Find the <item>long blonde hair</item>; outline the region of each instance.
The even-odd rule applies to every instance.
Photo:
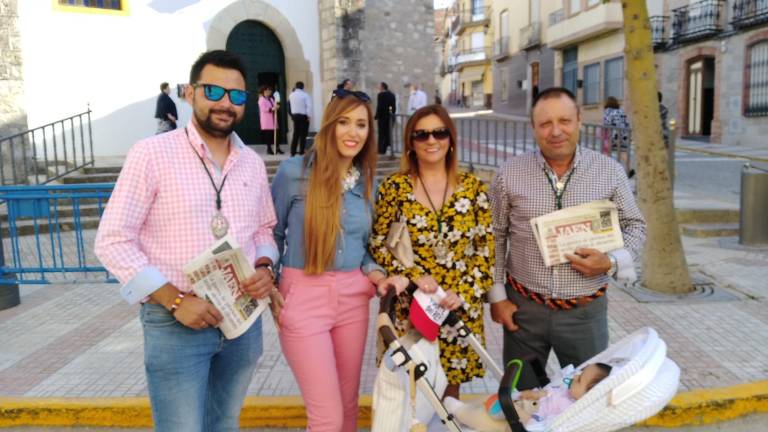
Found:
[[[369,104],[352,95],[341,98],[333,97],[326,107],[323,116],[321,126],[316,136],[314,146],[304,161],[311,161],[304,221],[305,265],[304,271],[308,274],[320,274],[335,263],[336,240],[341,230],[342,178],[339,168],[341,160],[336,141],[336,126],[340,117],[359,106],[364,106],[367,112],[369,131],[363,147],[353,160],[353,165],[358,167],[365,182],[364,198],[370,204],[377,159],[377,150],[374,138],[372,109]]]

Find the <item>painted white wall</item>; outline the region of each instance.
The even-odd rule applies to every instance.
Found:
[[[160,82],[168,81],[174,90],[172,96],[177,105],[181,124],[187,123],[191,114],[191,107],[175,96],[175,84],[188,82],[189,70],[195,59],[206,50],[207,25],[219,11],[238,0],[128,0],[129,12],[127,16],[58,11],[54,9],[51,1],[18,1],[25,91],[25,107],[30,127],[36,127],[86,110],[89,103],[92,110],[94,153],[98,156],[125,155],[133,143],[154,133],[156,126],[154,112]],[[320,63],[317,5],[316,0],[300,0],[294,1],[264,0],[282,13],[295,28],[314,76],[319,77]],[[311,90],[315,104],[315,112],[321,113],[320,85]],[[289,89],[294,83],[287,83]]]
[[[647,10],[649,16],[658,16],[663,15],[663,6],[664,0],[646,0]]]

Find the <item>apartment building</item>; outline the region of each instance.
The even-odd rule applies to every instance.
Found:
[[[662,7],[656,9],[650,18],[653,31],[653,40],[656,57],[658,82],[671,116],[677,119],[678,129],[683,137],[731,145],[765,146],[764,138],[768,131],[768,50],[768,0],[665,0]]]
[[[491,19],[493,32],[496,36],[493,43],[492,64],[494,81],[493,106],[496,111],[519,115],[527,115],[532,101],[540,89],[544,89],[554,85],[554,50],[547,45],[546,40],[547,30],[550,24],[549,16],[557,17],[556,11],[562,11],[561,1],[549,0],[494,0]]]
[[[492,107],[493,77],[491,65],[491,48],[493,37],[490,18],[492,9],[490,0],[455,0],[446,15],[445,30],[441,36],[443,43],[443,61],[440,68],[440,86],[442,100],[447,104],[473,108],[488,108]]]

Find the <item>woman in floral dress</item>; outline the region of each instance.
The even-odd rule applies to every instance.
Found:
[[[434,291],[436,284],[459,295],[455,310],[479,340],[484,341],[483,318],[483,305],[485,294],[491,287],[494,255],[490,208],[487,196],[487,186],[473,175],[458,170],[455,126],[443,107],[431,104],[416,111],[406,125],[401,171],[388,177],[379,187],[374,226],[369,246],[374,259],[390,273],[403,275],[416,282],[421,290]],[[439,339],[442,365],[449,381],[445,396],[458,397],[460,384],[484,375],[484,369],[479,357],[464,341],[458,339],[455,331],[442,327]],[[384,245],[392,221],[400,220],[405,215],[415,257],[414,264],[410,269],[398,262]],[[395,327],[401,332],[406,332],[410,300],[407,294],[403,293],[398,297]]]

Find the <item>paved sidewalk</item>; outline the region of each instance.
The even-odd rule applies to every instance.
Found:
[[[768,164],[768,145],[725,145],[714,143],[702,142],[693,140],[677,139],[675,145],[676,150],[681,150],[706,154],[723,156],[728,157],[738,157],[762,163]]]
[[[119,296],[117,284],[84,283],[75,285],[22,286],[22,305],[0,312],[0,396],[47,397],[112,397],[143,396],[147,394],[142,362],[143,358],[141,326],[137,317],[139,307],[126,305]],[[768,346],[765,342],[768,331],[768,252],[760,249],[740,250],[735,245],[735,239],[684,239],[690,268],[720,284],[729,299],[722,301],[688,300],[678,302],[640,303],[618,286],[609,291],[609,325],[612,342],[645,325],[654,327],[669,346],[669,356],[683,368],[680,391],[726,386],[768,379]],[[266,396],[299,395],[298,388],[283,357],[271,318],[264,319],[264,351],[247,394]],[[374,339],[370,336],[364,364],[361,392],[370,395],[375,372],[372,355]],[[501,358],[501,330],[486,316],[488,350],[497,359]],[[462,393],[487,393],[495,391],[497,382],[488,377],[465,384]],[[374,317],[377,304],[372,301],[369,336],[373,334]],[[93,236],[92,230],[86,238],[87,243]]]
[[[80,284],[21,287],[22,305],[0,312],[0,399],[144,397],[147,393],[143,367],[142,337],[137,308],[126,305],[118,295],[118,285],[99,283],[92,274]],[[653,326],[669,346],[669,355],[682,369],[680,392],[761,382],[768,390],[768,312],[768,248],[739,248],[735,238],[683,238],[689,265],[699,279],[710,281],[723,288],[714,296],[706,296],[674,302],[640,302],[621,287],[615,286],[609,290],[609,325],[612,342],[643,326]],[[300,392],[283,358],[271,319],[264,320],[264,351],[248,391],[251,396],[295,396]],[[675,203],[708,208],[739,208],[731,195],[711,195],[706,187],[682,187],[675,190]],[[371,319],[361,393],[369,396],[376,371],[373,366],[373,318],[378,304],[371,302]],[[501,329],[487,319],[487,345],[492,357],[501,360]],[[462,387],[462,393],[488,393],[496,391],[497,383],[491,377],[474,381]],[[36,245],[28,237],[21,242],[24,260],[33,260]],[[93,264],[92,248],[94,231],[86,231],[84,241],[87,259]],[[64,249],[71,260],[73,239],[63,238]]]

